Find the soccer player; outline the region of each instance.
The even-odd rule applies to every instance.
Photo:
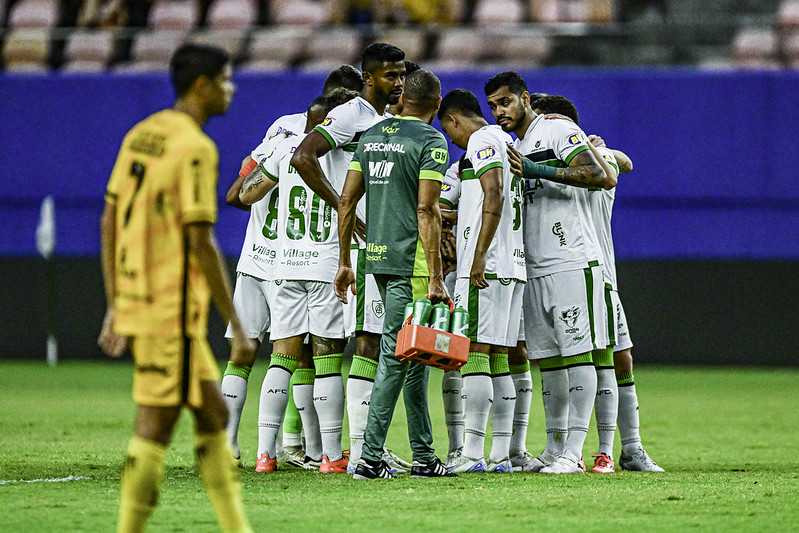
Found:
[[[347,245],[352,237],[356,221],[356,206],[361,197],[366,194],[366,253],[364,270],[374,276],[386,308],[378,369],[372,394],[361,457],[354,474],[355,479],[394,478],[382,456],[385,440],[399,394],[403,389],[413,458],[411,477],[433,477],[452,476],[435,455],[432,445],[432,430],[427,401],[428,367],[417,363],[398,360],[395,355],[397,334],[402,324],[406,304],[427,294],[434,303],[450,299],[444,285],[440,253],[441,233],[441,218],[438,204],[442,179],[448,163],[447,146],[443,135],[430,126],[440,102],[440,81],[431,71],[419,70],[408,77],[403,95],[403,114],[383,121],[367,130],[361,138],[351,163],[339,204],[339,270],[335,280],[336,294],[342,302],[347,302],[349,289],[356,295],[356,275],[351,264],[351,255]]]
[[[360,96],[331,111],[327,118],[304,138],[296,150],[291,163],[311,189],[328,205],[338,210],[339,197],[353,153],[363,132],[382,119],[387,105],[398,103],[405,76],[404,51],[384,43],[374,43],[365,48],[362,55],[362,68],[365,85]],[[373,276],[365,274],[362,269],[357,273],[358,296],[350,301],[345,312],[346,336],[355,335],[356,340],[354,356],[347,382],[347,409],[349,421],[351,446],[350,459],[353,466],[357,463],[363,443],[366,421],[378,363],[380,337],[385,308]],[[344,402],[344,393],[341,381],[341,356],[325,358],[322,371],[318,366],[314,388],[315,404],[323,434],[323,451],[333,463],[342,457],[340,442],[336,442],[336,434],[341,432]],[[366,250],[353,244],[354,264],[364,264]],[[329,172],[322,169],[318,159],[329,152]],[[360,221],[364,219],[363,204],[358,208]]]
[[[606,473],[616,471],[612,455],[614,437],[617,418],[622,442],[622,454],[619,462],[623,469],[660,472],[664,471],[648,455],[642,445],[638,427],[638,404],[632,374],[631,340],[623,307],[618,294],[614,247],[612,237],[611,220],[616,189],[592,191],[589,197],[603,255],[603,269],[605,284],[605,306],[608,322],[609,348],[594,354],[598,380],[598,386],[595,410],[599,437],[599,447],[592,472]],[[601,138],[589,135],[589,147],[597,150],[599,154],[598,160],[608,173],[628,172],[632,170],[632,161],[622,152],[607,148]],[[556,113],[579,124],[579,114],[573,103],[563,96],[548,96],[534,102],[533,106],[537,113]]]
[[[524,297],[524,318],[526,343],[529,357],[538,361],[542,377],[542,389],[547,431],[547,446],[537,460],[543,473],[579,473],[585,471],[582,459],[582,450],[595,400],[597,379],[592,360],[592,350],[607,346],[607,329],[603,324],[606,316],[601,311],[603,304],[602,257],[587,198],[587,188],[613,188],[616,180],[607,175],[586,144],[585,135],[575,124],[564,120],[546,120],[530,108],[530,96],[523,78],[515,72],[503,72],[486,81],[485,92],[494,117],[504,131],[515,133],[518,138],[514,145],[528,160],[524,176],[531,176],[525,187],[524,243],[528,277]]]
[[[314,358],[323,362],[328,356],[341,353],[345,346],[343,307],[336,297],[332,282],[336,272],[338,246],[332,209],[308,188],[290,164],[291,155],[308,132],[325,118],[326,114],[335,107],[357,96],[357,92],[339,89],[327,97],[318,97],[308,109],[304,134],[288,137],[278,144],[262,166],[267,179],[251,175],[243,184],[240,199],[245,205],[261,199],[276,182],[279,188],[279,211],[282,215],[276,228],[278,256],[275,267],[275,283],[269,297],[272,320],[273,355],[264,383],[268,397],[262,402],[259,416],[267,433],[259,447],[259,466],[263,465],[263,471],[274,471],[276,467],[275,439],[288,401],[289,381],[302,356],[304,339],[310,332]],[[348,460],[343,457],[337,462],[330,461],[321,448],[305,451],[322,473],[346,473]],[[322,165],[328,161],[322,157]]]
[[[171,80],[176,92],[174,107],[149,116],[126,134],[107,186],[105,206],[101,221],[103,275],[108,305],[98,343],[107,354],[118,358],[130,343],[134,361],[133,398],[137,405],[136,420],[122,475],[118,531],[143,531],[157,503],[165,453],[182,407],[190,409],[195,419],[197,467],[211,499],[219,524],[224,531],[251,531],[243,510],[240,484],[225,434],[227,410],[219,388],[219,372],[206,338],[210,298],[233,327],[233,346],[240,354],[253,354],[256,348],[246,334],[234,308],[226,268],[213,231],[217,210],[218,151],[213,141],[200,130],[209,117],[227,112],[234,90],[230,57],[218,48],[186,44],[176,51],[170,63]]]
[[[303,112],[279,117],[268,129],[263,140],[243,162],[239,175],[227,191],[226,204],[251,212],[238,265],[233,301],[242,319],[246,334],[260,346],[270,327],[270,313],[267,296],[273,285],[273,268],[277,252],[275,247],[278,197],[275,189],[253,205],[244,205],[238,198],[244,179],[251,175],[263,176],[260,165],[285,136],[298,134],[304,131],[307,115]],[[246,399],[248,378],[255,360],[243,356],[232,349],[221,387],[230,412],[230,417],[227,428],[229,441],[241,466],[240,453],[237,438],[241,415]],[[280,454],[291,465],[311,468],[315,466],[302,449],[300,414],[290,398],[284,423],[283,444],[286,453]],[[313,365],[301,361],[298,371],[292,375],[292,384],[289,388],[290,397],[295,388],[299,396],[296,401],[302,409],[302,415],[312,420],[315,415],[312,392],[314,377]],[[363,80],[359,71],[352,66],[342,65],[329,73],[323,87],[323,96],[339,88],[360,91],[363,87]],[[321,437],[311,432],[306,432],[306,445],[310,441],[311,450],[315,449]],[[259,420],[259,442],[263,441],[270,430]],[[262,385],[260,401],[266,401],[270,389]],[[311,359],[309,346],[304,358]],[[256,470],[262,470],[264,466],[256,463]],[[226,337],[233,335],[229,327]]]
[[[455,291],[455,304],[464,306],[469,312],[469,335],[471,342],[468,362],[461,368],[465,432],[462,456],[449,467],[454,472],[513,472],[509,454],[515,399],[515,389],[508,365],[508,349],[517,345],[522,309],[522,298],[525,276],[524,247],[522,237],[522,180],[511,173],[507,157],[507,146],[513,139],[497,125],[490,126],[483,116],[476,96],[468,90],[457,89],[444,96],[438,115],[442,128],[456,146],[466,150],[460,169],[461,189],[458,208],[457,277]],[[491,451],[486,461],[483,444],[490,410],[493,438]]]

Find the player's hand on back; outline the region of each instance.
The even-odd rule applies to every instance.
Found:
[[[523,157],[521,153],[512,146],[508,144],[508,157],[511,168],[511,172],[515,175],[519,177],[523,178],[523,166],[522,161]]]
[[[334,281],[334,289],[337,297],[341,302],[346,304],[348,300],[347,295],[349,288],[354,296],[356,293],[355,274],[351,267],[344,266],[340,266]]]

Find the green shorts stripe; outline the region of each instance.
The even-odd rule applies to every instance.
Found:
[[[589,318],[589,325],[591,333],[592,348],[597,349],[596,340],[595,321],[593,301],[593,294],[594,290],[593,285],[593,274],[590,266],[584,269],[584,273],[586,282],[586,295]]]
[[[364,329],[365,314],[366,287],[366,275],[365,271],[366,261],[366,256],[365,249],[358,249],[356,273],[356,304],[355,331],[361,331]]]
[[[468,302],[469,324],[467,331],[467,335],[472,342],[477,342],[478,323],[479,311],[479,289],[470,283],[468,290]]]
[[[613,346],[617,345],[615,322],[615,314],[612,300],[611,289],[606,284],[604,291],[605,302],[607,315],[608,339],[608,345]]]

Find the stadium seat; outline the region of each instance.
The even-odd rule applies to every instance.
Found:
[[[131,62],[120,66],[114,70],[122,72],[153,71],[167,71],[172,54],[186,39],[185,31],[169,30],[160,31],[140,31],[134,37],[131,52]]]
[[[419,63],[426,55],[425,45],[426,35],[423,29],[418,27],[413,28],[407,27],[393,27],[388,26],[376,29],[374,40],[377,42],[385,42],[396,46],[404,51],[407,59]]]
[[[799,28],[792,30],[783,36],[781,44],[782,53],[787,67],[794,69],[799,69]]]
[[[190,42],[200,44],[217,46],[225,50],[236,63],[241,54],[247,35],[247,30],[235,29],[202,29],[192,33],[189,39]]]
[[[206,17],[206,26],[219,29],[248,29],[258,23],[258,8],[256,0],[215,0],[209,7]]]
[[[479,0],[475,7],[473,15],[474,23],[481,26],[489,26],[499,24],[516,24],[524,21],[524,9],[521,0]]]
[[[775,70],[780,68],[780,64],[777,58],[778,50],[778,39],[775,30],[770,27],[743,27],[736,35],[733,41],[733,61],[737,68],[752,70]]]
[[[799,28],[799,0],[783,0],[780,5],[777,12],[777,25],[783,29]]]
[[[308,27],[298,26],[280,26],[257,30],[252,33],[248,54],[248,61],[241,65],[242,70],[263,70],[270,71],[288,68],[297,58],[304,55],[308,39],[312,30]]]
[[[466,64],[473,63],[479,60],[486,47],[485,32],[475,28],[453,28],[445,31],[440,35],[435,52],[435,56],[436,64],[455,64],[459,63]]]
[[[3,58],[7,72],[46,72],[50,69],[47,61],[50,49],[50,40],[49,31],[45,29],[26,29],[8,31],[3,44]]]
[[[361,42],[360,35],[356,30],[345,26],[330,29],[324,32],[315,32],[311,34],[307,48],[307,59],[308,63],[329,64],[335,63],[334,67],[346,63],[352,62],[361,53]]]
[[[576,23],[603,23],[612,22],[615,18],[613,0],[527,0],[532,21],[536,22],[551,23],[569,22]]]
[[[65,64],[60,68],[65,71],[104,71],[113,57],[115,40],[114,31],[100,30],[80,30],[74,32],[68,37],[64,53]]]
[[[552,49],[551,38],[545,33],[525,27],[501,27],[489,32],[488,41],[492,43],[492,53],[489,58],[509,68],[520,70],[542,66],[548,58]]]
[[[59,0],[20,0],[11,6],[8,18],[8,28],[52,28],[57,26],[60,9]]]
[[[149,12],[148,19],[148,26],[155,30],[188,30],[195,27],[199,23],[200,15],[200,11],[198,3],[194,0],[155,0]]]
[[[277,24],[297,24],[313,26],[320,26],[326,24],[330,21],[330,6],[328,1],[303,0],[272,0],[270,3],[270,20]]]

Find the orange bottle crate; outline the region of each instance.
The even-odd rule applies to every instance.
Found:
[[[467,362],[470,345],[470,338],[419,325],[410,324],[411,316],[406,321],[404,326],[398,333],[395,355],[402,360],[409,360],[448,371],[460,369]]]

